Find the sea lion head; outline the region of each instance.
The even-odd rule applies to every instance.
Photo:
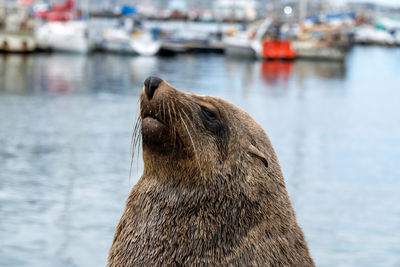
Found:
[[[245,111],[231,103],[220,98],[200,95],[179,91],[165,81],[157,77],[149,77],[145,81],[143,90],[140,97],[140,111],[141,131],[143,146],[144,174],[147,176],[162,177],[180,182],[186,182],[207,183],[208,179],[224,174],[231,174],[236,177],[241,173],[246,172],[246,168],[256,168],[256,172],[265,172],[271,169],[280,173],[279,164],[273,149],[267,136],[263,130]]]

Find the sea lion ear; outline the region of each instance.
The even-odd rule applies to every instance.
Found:
[[[268,167],[268,162],[266,157],[264,153],[263,153],[257,148],[253,145],[251,145],[253,144],[249,145],[249,149],[248,154],[252,156],[254,156],[258,158],[264,163],[265,167],[269,168]]]

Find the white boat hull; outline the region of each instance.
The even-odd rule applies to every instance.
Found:
[[[292,41],[293,48],[296,52],[297,58],[314,59],[319,60],[324,60],[341,61],[345,60],[346,56],[346,52],[344,50],[337,47],[325,46],[319,46],[317,42],[309,41]]]
[[[84,22],[67,22],[63,23],[59,22],[52,22],[44,25],[36,31],[37,44],[39,48],[44,49],[49,49],[59,51],[82,53],[85,53],[89,51],[91,47],[90,42],[87,31],[87,24]]]
[[[355,36],[355,40],[357,43],[366,44],[387,45],[395,45],[396,43],[395,37],[394,37],[388,32],[384,30],[374,28],[373,26],[364,26],[357,29],[356,28]]]
[[[158,53],[161,47],[161,43],[157,40],[153,40],[149,34],[145,33],[141,33],[137,36],[130,36],[125,30],[121,29],[106,29],[103,34],[101,45],[100,45],[103,50],[111,52],[124,53],[128,53],[140,55],[145,56],[152,56]]]
[[[223,41],[224,45],[224,50],[226,55],[233,57],[255,58],[256,57],[256,53],[252,46],[251,40],[246,37],[240,36],[234,36],[230,37],[225,37]]]
[[[156,55],[159,51],[161,47],[161,43],[157,41],[149,41],[143,40],[137,39],[139,40],[132,40],[130,44],[132,48],[138,55],[145,56],[152,56]]]
[[[249,46],[242,46],[226,45],[225,48],[225,54],[229,56],[236,57],[255,58],[256,56],[255,51]]]

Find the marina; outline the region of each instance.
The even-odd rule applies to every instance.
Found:
[[[229,56],[235,56],[264,59],[277,59],[290,60],[300,58],[323,60],[345,60],[348,50],[355,45],[371,45],[400,46],[400,16],[398,10],[366,5],[354,11],[348,7],[346,11],[334,9],[309,9],[306,0],[301,0],[297,4],[278,6],[264,13],[257,12],[256,6],[236,3],[234,7],[228,5],[228,1],[222,5],[217,1],[213,10],[205,9],[190,10],[174,9],[159,9],[159,13],[148,13],[149,7],[124,5],[116,6],[113,12],[92,12],[89,3],[79,5],[73,0],[51,5],[36,5],[34,1],[19,1],[0,6],[0,50],[4,52],[31,52],[46,50],[86,53],[96,51],[152,56],[160,53],[213,52],[224,53]]]

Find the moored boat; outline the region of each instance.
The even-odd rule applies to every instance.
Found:
[[[121,53],[136,54],[144,56],[152,56],[158,53],[161,47],[161,42],[157,40],[152,36],[150,32],[137,30],[133,31],[131,35],[126,29],[119,28],[108,28],[103,31],[100,43],[99,45],[101,49],[105,51]]]
[[[143,31],[139,31],[131,37],[130,44],[132,48],[138,55],[147,56],[152,56],[158,53],[161,47],[161,42],[157,40],[154,39],[150,32]]]
[[[346,52],[344,49],[323,43],[317,40],[297,40],[292,42],[293,48],[296,54],[297,58],[311,59],[320,60],[326,60],[341,61],[345,60],[346,56]]]
[[[37,41],[38,48],[43,49],[48,49],[58,51],[82,53],[87,53],[91,48],[91,42],[89,37],[88,28],[87,22],[83,21],[69,21],[65,22],[49,22],[41,26],[35,33]]]
[[[396,44],[396,38],[387,31],[388,30],[383,29],[379,29],[371,25],[364,25],[359,27],[358,27],[355,32],[355,41],[360,44],[369,45],[386,45],[391,46]]]
[[[36,43],[35,38],[33,34],[33,28],[34,24],[33,19],[29,11],[29,6],[24,6],[16,4],[10,4],[6,5],[0,5],[0,52],[7,52],[16,53],[20,52],[25,53],[34,51],[36,47]]]
[[[24,53],[28,52],[32,52],[35,50],[36,46],[36,42],[35,38],[33,34],[28,32],[8,32],[2,31],[4,32],[0,32],[0,51],[5,52],[12,52],[16,53],[20,52]]]
[[[234,31],[229,33],[225,36],[223,40],[225,52],[228,56],[254,58],[258,56],[259,58],[262,48],[262,40],[266,32],[273,21],[271,18],[266,18],[266,19],[258,21],[252,24],[247,30],[243,31]]]
[[[255,41],[250,37],[248,32],[240,32],[230,36],[226,36],[223,41],[224,45],[225,54],[229,56],[236,57],[255,58],[256,56],[255,50],[253,48],[251,43]]]

